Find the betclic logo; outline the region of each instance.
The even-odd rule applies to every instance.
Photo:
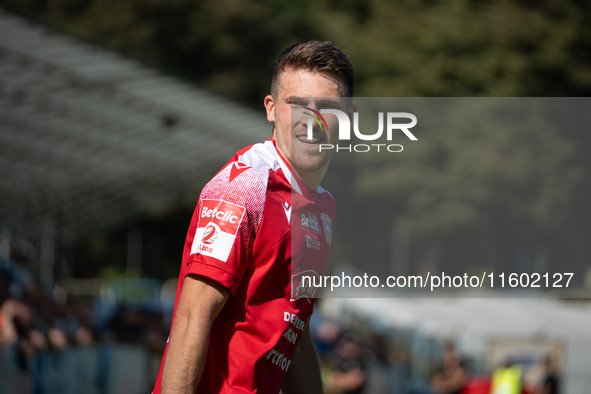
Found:
[[[191,250],[191,255],[196,253],[226,262],[228,258],[239,228],[240,223],[244,215],[244,207],[226,201],[210,199],[204,199],[201,207],[199,211],[199,220],[196,231]]]

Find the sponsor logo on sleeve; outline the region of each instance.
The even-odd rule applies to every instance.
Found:
[[[280,368],[284,371],[288,370],[291,363],[291,359],[287,358],[284,353],[280,353],[277,349],[273,349],[266,353],[263,357],[271,362],[271,363]]]
[[[244,208],[234,204],[219,200],[214,200],[204,199],[203,204],[199,212],[199,221],[191,249],[191,254],[198,253],[202,255],[212,257],[222,261],[226,262],[235,240],[238,229],[244,214]]]
[[[322,277],[317,273],[313,270],[306,270],[297,274],[293,274],[291,278],[291,297],[290,301],[295,301],[301,298],[305,298],[310,299],[314,298],[318,285],[313,285],[317,282],[320,283]]]
[[[286,322],[290,322],[297,330],[302,331],[303,331],[306,322],[300,318],[297,314],[289,313],[291,312],[284,311],[283,314],[283,320]]]

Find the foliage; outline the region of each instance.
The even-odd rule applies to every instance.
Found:
[[[330,0],[293,2],[285,0],[147,0],[125,1],[103,0],[5,0],[6,4],[43,20],[66,31],[101,43],[200,82],[209,89],[257,106],[268,91],[273,62],[282,49],[293,43],[313,38],[331,40],[348,53],[357,67],[358,96],[585,96],[591,93],[591,6],[588,2],[461,0],[444,1],[430,0],[371,1],[357,0],[338,1]]]
[[[591,95],[591,3],[585,1],[525,0],[516,1],[498,0],[323,0],[313,1],[263,0],[4,0],[4,5],[63,30],[130,55],[191,80],[208,89],[262,110],[262,98],[268,93],[274,61],[282,49],[296,42],[311,39],[331,40],[349,55],[356,68],[356,94],[364,97],[585,96]],[[512,132],[516,127],[498,128],[457,117],[444,132],[424,138],[413,153],[396,162],[372,157],[361,172],[347,163],[348,177],[357,185],[365,201],[387,200],[396,207],[387,213],[400,218],[413,233],[433,241],[451,232],[501,221],[497,228],[508,239],[511,232],[530,235],[549,231],[559,235],[561,226],[570,225],[576,234],[587,234],[591,229],[582,218],[589,215],[590,186],[583,182],[591,163],[583,148],[590,143],[588,129],[556,130],[506,113],[506,119],[525,125],[520,135]],[[569,244],[569,249],[587,250],[582,237],[577,247]],[[539,238],[538,243],[553,237]]]
[[[390,202],[401,206],[399,217],[414,235],[436,236],[458,228],[500,221],[513,222],[514,232],[533,233],[546,230],[564,221],[573,191],[582,179],[581,168],[573,164],[576,148],[547,117],[559,99],[482,98],[478,100],[457,98],[453,99],[400,99],[398,100],[413,103],[413,113],[420,117],[422,127],[416,126],[419,142],[401,141],[406,150],[399,154],[377,154],[373,156],[355,156],[361,170],[357,178],[356,189],[360,191],[360,198],[376,195],[390,198]],[[397,108],[394,102],[390,107]]]

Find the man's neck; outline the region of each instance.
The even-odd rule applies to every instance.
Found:
[[[299,171],[292,166],[292,170],[297,176],[308,188],[313,190],[317,190],[326,172],[328,167],[328,162],[321,169],[314,171]]]
[[[324,177],[328,168],[328,162],[323,166],[319,169],[314,171],[299,171],[295,168],[294,168],[290,162],[280,150],[281,149],[275,148],[283,160],[291,166],[291,171],[300,179],[305,186],[312,190],[316,191],[320,185],[322,180]]]

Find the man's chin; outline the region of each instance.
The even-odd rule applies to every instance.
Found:
[[[328,162],[330,158],[326,155],[323,154],[322,156],[315,155],[314,157],[308,157],[304,156],[294,157],[292,155],[292,165],[297,171],[304,172],[308,172],[321,171]]]

